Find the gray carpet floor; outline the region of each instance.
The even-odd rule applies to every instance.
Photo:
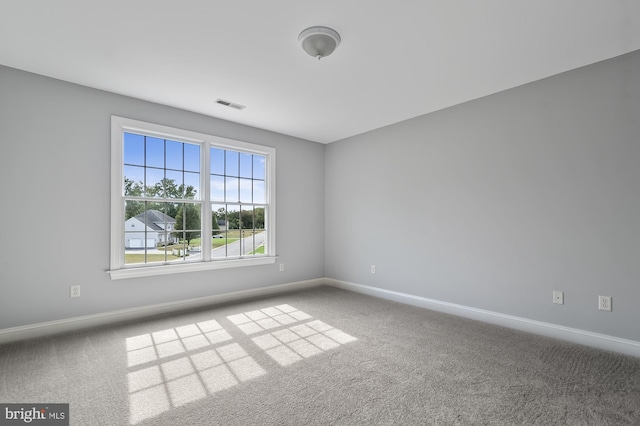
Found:
[[[451,425],[640,425],[640,359],[598,350],[327,287],[313,289],[54,336],[0,345],[0,403],[69,403],[71,425]]]

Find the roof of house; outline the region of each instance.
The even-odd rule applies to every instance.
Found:
[[[150,228],[154,230],[163,230],[165,229],[156,224],[160,223],[175,224],[175,219],[157,210],[151,209],[137,215],[135,218],[146,224]]]

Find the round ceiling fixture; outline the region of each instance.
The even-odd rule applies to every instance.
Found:
[[[321,26],[314,26],[306,29],[299,34],[298,40],[305,51],[310,55],[317,58],[318,60],[331,54],[337,47],[340,43],[341,39],[338,33],[334,30],[330,28]]]

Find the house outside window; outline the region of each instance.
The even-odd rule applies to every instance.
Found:
[[[274,148],[113,116],[112,121],[112,149],[111,268],[109,272],[112,279],[173,273],[188,271],[267,264],[275,262],[275,152]]]

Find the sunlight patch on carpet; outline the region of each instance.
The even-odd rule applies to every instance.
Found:
[[[308,322],[266,333],[252,338],[253,342],[281,366],[286,366],[357,340],[356,338],[319,320],[314,320]],[[247,335],[256,334],[274,328],[270,323],[265,327],[265,321],[270,320],[278,323],[282,326],[298,323],[313,317],[289,305],[285,304],[230,316],[226,317]]]
[[[228,316],[227,318],[241,330],[248,335],[259,333],[268,330],[295,323],[312,318],[311,316],[287,304],[280,305]]]
[[[234,339],[216,320],[203,322],[126,338],[127,358],[130,371],[127,378],[129,393],[130,423],[134,425],[170,410],[204,398],[248,380],[264,375],[266,371],[237,343],[227,343]],[[209,347],[206,351],[194,352]],[[226,342],[223,346],[215,346]]]
[[[129,368],[127,379],[129,394],[130,424],[134,425],[157,416],[172,409],[212,396],[216,393],[267,374],[267,370],[250,355],[246,348],[252,347],[254,352],[263,351],[280,366],[285,367],[357,340],[356,338],[321,321],[287,304],[283,304],[227,316],[227,320],[243,333],[237,333],[238,341],[215,319],[152,332],[126,338],[127,364]]]

